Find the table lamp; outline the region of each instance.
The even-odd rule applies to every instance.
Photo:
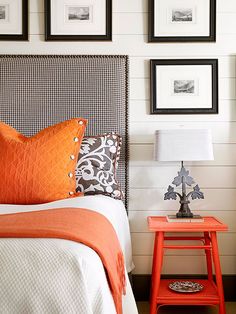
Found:
[[[176,216],[178,218],[193,218],[197,215],[193,215],[189,207],[191,196],[192,200],[196,199],[204,199],[204,194],[201,192],[198,183],[194,186],[192,191],[187,192],[187,186],[190,187],[195,183],[193,178],[189,175],[189,171],[185,169],[183,162],[186,161],[195,161],[212,160],[214,159],[213,154],[212,139],[210,130],[206,129],[173,129],[169,130],[156,130],[155,135],[154,160],[159,161],[181,161],[181,168],[177,175],[171,183],[177,187],[182,185],[182,194],[175,191],[173,186],[169,185],[167,191],[164,196],[164,200],[177,199],[177,195],[180,199],[180,208]]]

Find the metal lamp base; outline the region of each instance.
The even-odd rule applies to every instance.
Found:
[[[193,218],[193,216],[194,216],[192,212],[188,213],[184,213],[179,211],[179,212],[176,213],[176,217],[179,218]]]
[[[192,188],[194,189],[188,193],[187,192],[187,185],[189,188],[193,184],[195,183],[193,179],[189,174],[189,171],[185,169],[182,162],[181,170],[178,172],[178,176],[174,178],[173,184],[177,187],[181,185],[182,185],[182,194],[178,193],[180,192],[174,191],[173,187],[169,185],[168,190],[165,194],[164,196],[164,200],[167,200],[172,199],[176,200],[177,196],[179,197],[180,201],[180,205],[181,205],[179,210],[176,214],[176,218],[193,218],[194,216],[189,207],[190,202],[189,200],[190,196],[193,200],[196,199],[204,199],[204,196],[199,187],[198,184]]]
[[[176,217],[179,218],[193,218],[193,214],[190,209],[188,205],[191,202],[185,199],[185,195],[183,195],[182,199],[180,201],[181,206],[180,207],[179,212],[176,213]]]

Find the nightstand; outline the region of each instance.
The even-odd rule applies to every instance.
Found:
[[[225,308],[221,269],[217,241],[217,231],[227,231],[228,227],[217,219],[213,217],[204,217],[204,222],[197,223],[195,222],[183,223],[167,222],[166,217],[154,216],[150,216],[148,219],[148,226],[150,231],[155,232],[152,273],[150,314],[156,314],[160,306],[169,305],[212,305],[219,306],[219,314],[226,314]],[[194,279],[192,280],[203,285],[204,289],[199,292],[190,294],[188,293],[181,293],[175,292],[169,289],[169,283],[175,280],[172,280],[161,279],[161,273],[164,251],[164,249],[191,249],[205,250],[208,278],[204,280],[198,280]],[[165,243],[171,240],[171,241],[190,240],[199,242],[195,245],[169,245]],[[188,235],[184,236],[178,236],[178,233],[200,233],[199,236],[192,236]],[[164,234],[169,233],[177,233],[177,235],[171,236]],[[215,275],[215,281],[213,278],[213,265],[214,263]]]

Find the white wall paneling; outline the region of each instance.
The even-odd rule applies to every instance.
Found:
[[[160,167],[143,167],[139,166],[130,168],[130,172],[131,188],[161,188],[166,187],[172,182],[174,177],[181,168],[177,166],[166,166],[168,165]],[[202,167],[198,166],[194,167],[190,166],[188,169],[191,175],[199,185],[203,188],[226,188],[233,189],[236,185],[236,167],[231,166],[227,167],[214,167],[206,166]]]
[[[189,115],[182,115],[181,118],[177,115],[169,115],[168,117],[165,115],[149,115],[150,107],[150,100],[135,99],[130,101],[130,120],[133,122],[167,122],[171,121],[180,122],[180,118],[182,122],[189,122],[198,121],[203,122],[203,121],[207,122],[211,121],[212,122],[218,122],[216,121],[225,122],[236,122],[236,100],[219,100],[219,114],[215,115],[195,115],[197,116]]]
[[[163,194],[175,175],[180,166],[176,163],[157,163],[152,160],[154,133],[155,129],[176,128],[211,128],[213,135],[215,160],[211,162],[186,163],[189,167],[193,176],[205,193],[205,200],[199,200],[191,202],[191,208],[198,213],[216,215],[230,225],[230,233],[219,235],[220,249],[223,273],[228,274],[236,274],[236,248],[235,244],[236,234],[236,39],[236,0],[217,0],[217,43],[169,43],[157,44],[147,42],[148,0],[113,0],[113,42],[67,42],[65,46],[64,42],[44,42],[44,0],[29,0],[30,6],[30,13],[29,42],[0,42],[0,54],[130,54],[130,124],[131,142],[130,181],[131,189],[129,214],[131,225],[133,243],[134,259],[136,266],[135,272],[141,274],[150,273],[153,241],[153,234],[148,232],[146,221],[147,215],[165,214],[177,211],[179,205],[177,201],[163,201]],[[150,59],[161,58],[219,58],[219,115],[149,115],[150,99],[150,89],[149,85],[150,73]],[[171,251],[164,261],[164,273],[200,273],[205,271],[202,255],[197,261],[195,255],[200,252],[179,252]],[[182,254],[186,255],[184,264]]]
[[[44,13],[40,13],[34,12],[30,14],[30,34],[33,35],[43,35],[44,33]]]
[[[167,186],[164,188],[131,188],[130,193],[130,205],[129,212],[134,211],[136,215],[137,211],[152,211],[158,214],[162,211],[168,211],[168,210],[176,212],[179,207],[178,201],[171,200],[169,201],[164,201],[163,195],[167,190]],[[212,215],[221,211],[226,211],[230,213],[232,211],[236,216],[236,189],[220,188],[203,188],[205,200],[195,200],[191,202],[191,209],[199,214],[201,214],[204,209],[204,211],[208,210]],[[198,184],[201,188],[201,181],[195,179]],[[171,184],[171,181],[167,184]]]
[[[149,78],[149,70],[150,68],[149,59],[154,59],[159,57],[156,55],[152,55],[154,56],[149,56],[149,58],[142,56],[133,57],[130,62],[131,66],[130,73],[131,78]],[[218,56],[219,62],[219,76],[222,78],[228,78],[232,77],[235,78],[236,76],[236,70],[235,57],[231,56],[220,56],[219,58]],[[204,56],[200,55],[197,57],[200,59],[204,58]],[[165,58],[169,58],[169,55],[166,55]],[[176,58],[180,60],[180,57]]]
[[[29,3],[29,9],[30,13],[39,13],[44,12],[44,0],[30,0]]]
[[[198,58],[199,55],[203,55],[207,58],[214,56],[235,55],[236,47],[235,35],[231,34],[226,34],[218,35],[217,43],[205,44],[194,43],[184,44],[153,44],[147,43],[147,35],[126,35],[118,34],[113,36],[113,42],[108,42],[104,43],[98,42],[86,42],[86,44],[81,44],[81,42],[75,42],[71,43],[71,46],[66,45],[63,46],[62,42],[44,42],[44,35],[30,35],[29,37],[30,43],[27,48],[27,43],[21,42],[16,43],[14,42],[8,42],[7,45],[1,45],[0,53],[9,53],[10,50],[12,54],[22,53],[55,54],[59,53],[64,54],[70,53],[71,54],[127,54],[131,56],[145,56],[147,57],[155,55],[160,58],[165,58],[167,54],[173,58],[179,57]]]
[[[140,122],[132,122],[131,133],[131,143],[153,143],[154,139],[154,134],[155,130],[160,129],[167,129],[182,128],[191,129],[191,128],[195,129],[208,128],[212,130],[213,142],[216,143],[236,143],[236,122],[228,122],[210,121],[212,120],[206,121],[196,121],[192,115],[192,121],[182,121],[179,115],[179,121],[168,121],[167,117],[165,122],[161,121]]]
[[[206,264],[204,256],[185,256],[184,259],[181,254],[180,256],[165,256],[163,263],[163,274],[202,274],[206,273]],[[135,268],[133,274],[151,274],[152,260],[150,256],[139,256],[135,255],[134,258]],[[221,263],[222,273],[232,275],[236,273],[236,256],[220,256]]]
[[[236,144],[213,144],[214,157],[214,161],[185,162],[185,165],[200,166],[206,165],[211,166],[236,166]],[[179,163],[169,163],[159,162],[153,161],[154,149],[154,145],[152,144],[149,145],[145,144],[132,144],[130,147],[130,154],[131,158],[130,167],[139,166],[160,166],[164,165],[167,166],[171,165],[175,165],[179,166]]]
[[[221,0],[217,0],[217,11],[219,12],[236,13],[236,2],[233,0],[227,0],[229,1]]]

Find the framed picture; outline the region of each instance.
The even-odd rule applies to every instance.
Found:
[[[70,41],[108,41],[112,40],[112,0],[45,0],[45,36],[47,41],[69,40]]]
[[[216,41],[216,0],[149,0],[149,42],[198,42],[205,41],[203,42]]]
[[[0,0],[0,40],[24,40],[24,41],[28,40],[28,0]]]
[[[184,60],[180,60],[151,60],[151,114],[218,114],[218,59],[190,59]]]

